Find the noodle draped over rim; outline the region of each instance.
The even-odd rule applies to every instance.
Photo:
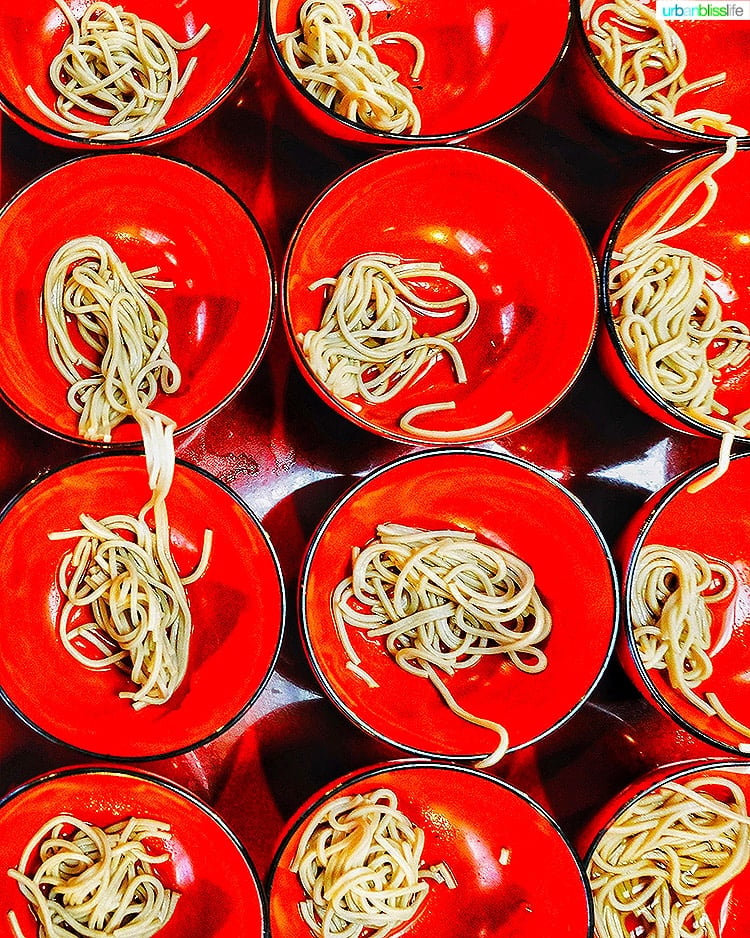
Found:
[[[717,133],[735,136],[747,135],[747,129],[731,124],[731,115],[699,107],[678,112],[682,96],[719,85],[726,79],[726,71],[689,83],[686,77],[687,55],[684,44],[678,33],[647,4],[638,0],[582,0],[581,13],[588,40],[597,59],[609,77],[634,103],[650,113],[680,127],[701,133]]]
[[[750,820],[743,791],[733,780],[706,774],[681,782],[667,782],[655,790],[642,795],[622,811],[607,828],[594,850],[587,871],[593,894],[596,929],[600,938],[629,938],[636,933],[642,938],[716,938],[717,933],[706,912],[707,898],[742,872],[750,858]]]
[[[473,532],[461,530],[424,530],[391,523],[378,525],[375,538],[363,548],[355,547],[352,553],[352,575],[339,583],[332,596],[331,605],[335,625],[347,657],[347,667],[373,689],[378,685],[364,669],[347,633],[347,627],[360,629],[370,638],[385,638],[385,648],[405,672],[429,679],[450,709],[462,719],[495,732],[500,739],[494,752],[477,764],[488,768],[500,760],[509,746],[508,732],[502,724],[468,713],[454,699],[439,672],[448,676],[477,664],[484,656],[505,655],[518,670],[534,675],[547,667],[547,658],[540,645],[550,635],[552,619],[535,586],[533,570],[523,560],[500,548],[479,542]]]
[[[299,27],[296,31],[278,36],[277,40],[284,60],[295,78],[309,94],[329,109],[353,122],[372,129],[393,134],[419,134],[421,118],[410,90],[399,81],[399,72],[379,60],[375,46],[383,42],[404,41],[413,46],[416,59],[410,76],[417,80],[424,64],[424,47],[418,38],[406,32],[390,32],[370,37],[371,16],[369,8],[360,0],[306,0],[299,10]],[[362,22],[356,31],[346,8],[356,12]]]
[[[397,795],[389,789],[383,788],[368,793],[334,798],[314,812],[304,828],[290,868],[299,878],[307,899],[298,905],[301,917],[317,938],[384,938],[411,921],[428,894],[430,879],[454,889],[457,883],[444,862],[428,868],[421,867],[425,833],[398,809]]]
[[[190,59],[180,76],[176,52],[194,48],[210,29],[207,24],[185,42],[177,41],[158,25],[103,1],[90,3],[78,21],[64,0],[54,0],[70,26],[71,34],[51,63],[49,71],[50,80],[57,93],[54,109],[49,108],[30,85],[26,89],[28,96],[45,117],[74,136],[103,142],[125,140],[150,134],[165,125],[167,114],[176,98],[181,94],[197,63],[196,57]]]
[[[38,830],[27,844],[17,868],[8,869],[8,875],[15,880],[38,920],[38,938],[61,938],[72,935],[84,938],[151,938],[170,920],[180,894],[165,887],[152,868],[171,859],[167,850],[154,855],[146,842],[166,842],[170,837],[170,825],[160,821],[132,817],[101,828],[66,813],[51,819]],[[25,938],[14,912],[10,911],[7,917],[15,938]]]
[[[731,717],[714,693],[697,694],[696,689],[713,674],[711,650],[716,643],[711,637],[712,615],[708,607],[727,599],[735,591],[736,579],[728,564],[709,560],[698,552],[659,544],[649,544],[640,551],[635,567],[631,590],[631,611],[633,634],[638,653],[646,669],[666,670],[670,685],[684,696],[687,701],[708,716],[717,716],[727,725],[745,738],[750,737],[750,728]],[[750,751],[750,743],[742,743],[737,748]]]
[[[45,277],[43,303],[51,360],[70,385],[67,402],[80,414],[79,432],[85,439],[110,441],[113,429],[130,416],[138,422],[143,438],[151,497],[136,517],[118,514],[99,520],[82,513],[81,529],[50,533],[50,540],[76,539],[76,544],[62,559],[57,582],[65,599],[59,618],[60,637],[67,651],[82,664],[99,669],[115,664],[129,670],[138,691],[123,691],[119,696],[131,699],[135,709],[169,701],[187,673],[192,620],[185,586],[197,580],[207,569],[213,532],[206,530],[199,562],[191,574],[181,577],[172,555],[166,500],[174,474],[174,421],[149,408],[160,389],[171,394],[179,387],[180,373],[170,356],[166,315],[145,288],[167,288],[173,284],[152,279],[155,268],[132,273],[105,240],[91,236],[72,240],[61,247],[52,258]],[[68,330],[73,322],[84,345],[93,350],[93,358],[79,351]]]

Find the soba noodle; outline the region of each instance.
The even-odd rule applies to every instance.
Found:
[[[170,836],[170,826],[160,821],[132,817],[102,828],[63,813],[53,818],[37,831],[26,846],[17,868],[10,869],[7,874],[16,881],[38,921],[38,938],[62,938],[73,935],[83,938],[151,938],[170,920],[180,895],[165,887],[152,868],[170,859],[168,851],[153,855],[145,844],[154,841],[166,842]],[[26,938],[12,910],[7,916],[15,938]]]
[[[677,32],[648,5],[637,0],[613,0],[601,3],[597,0],[583,0],[581,11],[589,42],[598,60],[612,81],[636,104],[653,114],[678,126],[702,133],[715,133],[744,136],[748,131],[731,123],[730,115],[698,107],[683,111],[678,110],[683,96],[721,84],[726,78],[725,71],[690,83],[685,76],[687,57],[684,44]]]
[[[641,938],[716,938],[717,933],[706,912],[707,899],[742,871],[750,858],[750,822],[742,789],[733,780],[707,775],[680,782],[669,782],[643,795],[619,814],[600,839],[588,866],[588,875],[593,893],[596,927],[599,938],[629,938],[636,934]]]
[[[50,80],[57,92],[54,109],[47,106],[31,86],[25,90],[37,108],[50,120],[74,136],[99,141],[124,140],[153,133],[166,123],[166,116],[174,101],[182,92],[198,60],[192,57],[180,76],[176,52],[193,48],[209,31],[208,24],[185,42],[177,41],[158,25],[104,2],[91,2],[78,21],[64,0],[55,0],[70,26],[71,34],[50,65]]]
[[[410,77],[417,79],[423,67],[424,49],[419,39],[407,32],[390,32],[370,37],[371,16],[369,9],[359,0],[306,0],[299,11],[299,29],[277,38],[284,59],[292,73],[308,92],[326,107],[351,121],[382,132],[414,135],[420,132],[421,118],[410,91],[399,80],[399,73],[379,60],[375,46],[383,42],[404,41],[413,46],[416,59]],[[346,8],[356,12],[361,21],[358,31],[354,27]]]
[[[429,679],[452,711],[465,720],[498,733],[499,741],[496,750],[478,764],[483,768],[500,761],[509,744],[508,733],[502,724],[467,713],[454,699],[439,672],[449,676],[477,664],[486,655],[505,655],[516,668],[529,674],[538,673],[548,665],[546,656],[540,645],[551,632],[551,616],[536,590],[533,570],[523,561],[506,550],[479,542],[473,532],[456,530],[423,530],[395,524],[378,525],[376,538],[363,548],[353,549],[352,574],[339,584],[331,598],[334,621],[348,659],[346,666],[371,687],[378,685],[364,669],[347,633],[347,627],[363,630],[369,638],[384,638],[386,648],[398,665],[411,674]]]
[[[298,875],[307,898],[299,906],[300,915],[313,933],[320,938],[384,938],[411,921],[428,894],[430,879],[455,889],[456,882],[444,863],[427,868],[421,867],[425,833],[398,809],[397,796],[390,789],[379,789],[368,793],[337,797],[316,811],[305,826],[290,869]]]
[[[716,643],[711,637],[712,616],[708,606],[728,598],[735,589],[735,578],[730,566],[711,560],[694,551],[656,544],[649,544],[642,548],[638,556],[631,591],[631,612],[635,644],[646,669],[666,670],[670,685],[677,690],[694,706],[708,716],[716,715],[744,737],[750,737],[750,729],[731,717],[714,694],[698,695],[695,690],[714,673],[710,651]]]

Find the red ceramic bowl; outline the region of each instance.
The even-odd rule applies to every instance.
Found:
[[[634,517],[623,534],[618,550],[623,566],[622,626],[618,644],[618,654],[631,679],[650,702],[694,736],[737,755],[739,745],[750,741],[725,725],[718,717],[705,715],[672,688],[664,670],[645,669],[633,637],[632,612],[634,572],[639,555],[646,545],[659,544],[692,550],[729,565],[735,576],[736,590],[726,600],[709,606],[712,616],[713,674],[696,689],[696,693],[715,692],[732,716],[750,725],[750,640],[747,634],[747,611],[750,606],[750,529],[747,518],[739,506],[747,505],[747,494],[750,489],[750,453],[731,457],[728,471],[701,491],[690,493],[687,488],[711,466],[703,467],[679,478],[654,495]]]
[[[264,938],[267,934],[268,922],[264,899],[256,871],[243,846],[218,815],[187,790],[166,779],[130,770],[87,766],[62,769],[28,782],[0,801],[0,861],[3,871],[18,865],[24,848],[38,830],[58,813],[68,813],[100,827],[134,815],[169,822],[171,837],[164,845],[171,858],[156,868],[165,885],[181,893],[172,918],[159,932],[160,938],[191,938],[199,934],[208,938]],[[0,879],[0,904],[4,913],[13,910],[25,935],[36,934],[37,923],[15,881],[4,874]]]
[[[154,132],[125,141],[86,140],[76,137],[56,124],[37,108],[26,92],[27,86],[31,86],[47,106],[53,108],[56,94],[49,77],[50,64],[71,34],[70,26],[55,0],[31,0],[23,5],[3,4],[0,13],[0,108],[27,131],[47,142],[62,146],[102,150],[161,143],[185,132],[206,117],[236,88],[248,67],[260,33],[261,19],[259,0],[233,1],[219,7],[209,0],[129,0],[121,5],[126,11],[158,25],[180,42],[196,35],[206,22],[211,29],[193,49],[177,52],[180,74],[193,56],[198,60],[182,94],[176,98],[166,115],[166,124]],[[65,0],[79,19],[89,3]]]
[[[400,80],[411,92],[421,116],[420,134],[393,134],[368,128],[334,113],[306,91],[292,74],[278,47],[277,37],[297,30],[302,0],[268,0],[267,37],[284,89],[297,112],[318,131],[348,143],[383,146],[419,143],[457,142],[497,124],[524,107],[543,86],[567,47],[572,18],[569,0],[541,0],[534,8],[533,24],[529,23],[528,10],[522,5],[471,0],[465,2],[410,0],[388,4],[365,0],[371,15],[370,37],[403,30],[423,41],[426,62],[417,80],[410,77],[414,62],[414,47],[406,42],[376,44],[378,58],[399,72]]]
[[[669,24],[684,43],[687,57],[686,75],[689,83],[723,72],[728,73],[725,81],[704,91],[685,95],[680,102],[680,112],[700,107],[731,115],[731,122],[750,131],[750,76],[746,67],[747,51],[750,41],[750,20],[714,19],[696,20],[670,20]],[[705,133],[685,128],[652,114],[625,94],[608,75],[596,57],[588,38],[590,26],[582,21],[580,0],[574,0],[575,24],[571,46],[571,73],[574,77],[577,94],[587,111],[608,129],[644,140],[656,146],[667,147],[707,146],[721,142],[726,136],[718,132]],[[676,4],[688,9],[699,4]],[[596,7],[604,4],[608,0],[597,0]],[[653,11],[654,2],[647,2]]]
[[[306,822],[319,807],[334,798],[386,788],[396,793],[399,810],[425,832],[424,866],[446,862],[458,883],[453,891],[438,883],[431,883],[429,893],[410,926],[393,933],[421,938],[453,938],[458,935],[511,935],[515,938],[537,938],[544,934],[561,938],[585,938],[592,933],[590,902],[580,862],[555,821],[531,798],[504,782],[467,768],[411,761],[388,763],[344,777],[314,795],[289,822],[269,875],[271,938],[308,938],[311,933],[296,909],[305,896],[298,878],[289,868]]]
[[[694,434],[721,437],[721,431],[706,425],[685,414],[661,397],[641,376],[619,340],[613,317],[618,311],[612,307],[606,285],[609,279],[613,252],[649,229],[664,209],[697,174],[716,159],[722,148],[688,157],[669,167],[648,183],[625,207],[614,223],[603,250],[601,305],[606,328],[599,331],[598,350],[605,372],[622,394],[636,406],[670,428]],[[750,150],[740,149],[730,163],[720,168],[714,176],[719,188],[716,201],[704,220],[676,237],[667,239],[668,244],[691,251],[722,268],[724,289],[737,297],[724,305],[724,319],[736,319],[750,326],[750,195],[746,183],[750,167]],[[731,413],[740,413],[750,406],[750,360],[725,377],[716,393],[716,399],[726,404]],[[678,212],[674,220],[678,224],[703,203],[702,186]]]
[[[381,643],[350,627],[348,633],[365,669],[381,686],[374,691],[346,667],[347,657],[335,632],[329,603],[336,585],[351,572],[351,550],[373,539],[377,525],[386,521],[424,528],[461,528],[475,531],[479,539],[511,551],[532,566],[538,590],[552,617],[552,631],[544,646],[549,663],[539,674],[524,674],[503,658],[486,659],[445,679],[450,692],[468,712],[504,723],[509,733],[511,750],[527,746],[555,730],[583,704],[601,676],[613,645],[617,611],[615,578],[609,552],[598,529],[582,505],[569,492],[538,469],[516,458],[480,450],[450,449],[410,455],[378,469],[350,489],[330,510],[313,536],[303,564],[299,593],[300,619],[307,656],[327,695],[348,718],[371,735],[420,755],[475,760],[496,747],[496,733],[454,716],[431,683],[400,668]],[[571,565],[575,562],[575,588],[571,589]]]
[[[219,181],[185,163],[157,156],[132,153],[80,158],[52,170],[23,188],[0,212],[0,301],[4,322],[0,343],[0,393],[11,407],[39,428],[79,443],[78,417],[66,402],[68,384],[51,362],[40,299],[47,267],[54,253],[69,239],[94,234],[107,240],[132,271],[158,265],[161,278],[174,281],[174,288],[155,291],[168,319],[171,355],[182,372],[182,384],[176,394],[157,394],[153,407],[176,421],[178,433],[189,430],[221,408],[241,389],[257,367],[270,335],[275,286],[264,236],[248,210]],[[113,445],[141,442],[140,428],[128,419],[113,431]]]
[[[588,870],[592,856],[607,828],[616,821],[621,812],[640,798],[671,782],[682,784],[698,778],[713,777],[727,779],[738,785],[742,790],[746,799],[750,801],[750,765],[728,760],[722,761],[705,759],[674,763],[656,768],[632,783],[599,810],[586,827],[578,839],[578,854],[584,857],[584,868]],[[723,938],[738,938],[747,934],[750,926],[750,865],[730,882],[712,894],[705,908],[717,934]],[[595,930],[596,938],[610,938],[607,934]],[[715,797],[722,797],[721,789],[715,789]]]
[[[597,315],[597,269],[579,226],[555,196],[526,171],[495,157],[463,148],[416,148],[385,155],[360,165],[333,183],[312,205],[295,231],[284,262],[282,297],[285,327],[297,364],[312,387],[337,412],[367,430],[404,442],[433,443],[398,425],[402,415],[416,405],[455,400],[456,410],[420,416],[418,426],[442,432],[442,442],[480,441],[527,426],[551,409],[568,391],[583,366],[592,345]],[[334,398],[313,372],[301,349],[300,334],[319,328],[325,303],[324,289],[309,290],[311,284],[323,277],[336,277],[349,259],[370,252],[393,254],[406,260],[435,261],[460,278],[475,292],[480,314],[473,328],[455,343],[467,372],[467,383],[457,384],[452,364],[441,355],[427,373],[387,402],[369,404],[356,395],[343,402]],[[418,317],[416,331],[434,334],[445,329],[445,320]],[[475,431],[510,410],[514,416],[500,427]],[[540,247],[544,245],[544,276],[540,276]]]
[[[269,677],[279,649],[284,611],[284,597],[279,568],[272,546],[252,512],[227,488],[201,469],[179,462],[167,501],[175,562],[183,573],[194,569],[202,548],[204,529],[210,524],[214,538],[208,569],[202,578],[186,587],[193,623],[188,674],[169,702],[135,711],[129,701],[117,695],[132,686],[126,675],[115,668],[95,671],[75,661],[60,643],[57,627],[61,597],[56,580],[59,563],[74,541],[49,541],[48,533],[77,529],[82,511],[99,518],[116,513],[137,514],[150,495],[143,458],[134,455],[89,457],[43,476],[20,493],[5,509],[0,519],[0,542],[4,545],[0,570],[0,694],[20,717],[45,736],[93,755],[122,760],[161,758],[198,746],[230,727],[257,697]]]

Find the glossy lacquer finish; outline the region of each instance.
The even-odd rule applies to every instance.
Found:
[[[60,813],[70,813],[82,821],[101,827],[132,817],[160,820],[170,825],[170,837],[164,844],[169,859],[155,868],[165,886],[181,894],[171,919],[158,933],[165,938],[192,938],[198,934],[207,938],[264,938],[267,934],[267,914],[257,874],[243,847],[218,815],[188,791],[164,779],[130,770],[88,766],[60,771],[35,779],[14,791],[0,803],[0,862],[4,871],[17,866],[25,848],[40,828]],[[3,875],[0,879],[0,903],[5,912],[14,911],[24,934],[35,934],[39,926],[15,880]]]
[[[617,613],[614,577],[608,552],[595,525],[576,501],[552,480],[522,462],[477,450],[454,450],[413,456],[378,470],[341,498],[313,537],[300,582],[300,616],[307,653],[323,686],[343,712],[366,730],[401,747],[426,754],[468,759],[492,751],[498,742],[494,732],[468,723],[451,712],[428,680],[402,670],[386,651],[383,639],[368,639],[363,632],[350,627],[348,634],[362,667],[380,686],[372,689],[347,667],[348,658],[333,626],[330,597],[339,581],[351,574],[351,548],[365,546],[375,535],[377,525],[388,522],[432,530],[454,529],[474,531],[480,540],[514,553],[532,567],[537,590],[552,614],[553,628],[543,647],[549,661],[546,669],[535,675],[522,672],[502,656],[491,656],[445,680],[456,701],[469,713],[502,723],[507,728],[512,749],[527,745],[563,722],[581,705],[599,679],[611,649]],[[563,557],[575,557],[578,571],[575,592],[570,590],[570,571]],[[586,643],[577,642],[577,635],[586,635]]]
[[[251,214],[222,184],[194,167],[159,156],[132,153],[78,158],[41,176],[14,197],[0,213],[0,297],[4,324],[0,340],[0,393],[15,410],[45,430],[78,440],[78,416],[67,404],[68,382],[56,369],[48,353],[47,331],[40,301],[51,257],[69,240],[92,235],[104,239],[131,271],[157,266],[159,277],[175,286],[151,291],[167,317],[171,355],[179,365],[182,380],[176,393],[159,395],[159,411],[175,421],[177,434],[190,429],[226,403],[242,387],[257,366],[269,338],[273,309],[274,287],[265,240]],[[140,442],[141,430],[133,420],[126,420],[112,431],[113,444]]]
[[[597,311],[597,280],[595,264],[583,233],[560,201],[538,180],[506,161],[476,151],[451,147],[406,150],[373,159],[340,178],[314,203],[295,232],[284,264],[282,295],[285,325],[296,361],[315,391],[336,411],[366,429],[405,442],[459,442],[486,440],[518,429],[541,417],[563,397],[579,374],[593,342]],[[458,384],[453,364],[446,354],[388,401],[372,404],[355,395],[343,400],[335,398],[312,369],[303,351],[301,336],[319,327],[327,296],[323,289],[310,290],[310,285],[326,277],[335,277],[351,258],[364,253],[386,253],[408,260],[440,263],[445,271],[462,279],[476,296],[480,314],[474,326],[454,343],[466,370],[466,382]],[[432,441],[399,424],[400,418],[415,405],[454,401],[454,410],[422,415],[413,421],[421,429],[438,431],[442,436]],[[460,310],[452,319],[418,316],[414,327],[416,335],[435,334],[455,325],[464,313]],[[544,270],[540,269],[538,245],[545,244]],[[513,415],[505,422],[486,427],[508,411]]]
[[[544,84],[567,46],[571,16],[569,0],[541,0],[533,6],[533,41],[529,43],[529,12],[523,4],[511,4],[496,0],[468,0],[459,4],[450,0],[368,0],[365,4],[371,15],[370,38],[390,32],[408,32],[424,44],[424,66],[418,78],[410,77],[414,62],[413,44],[402,40],[376,44],[378,58],[399,73],[399,79],[410,91],[422,117],[419,134],[392,134],[367,128],[334,113],[309,94],[293,76],[278,47],[278,37],[297,30],[301,0],[269,0],[267,22],[267,37],[286,95],[301,118],[322,133],[347,143],[384,147],[424,142],[457,142],[501,122],[528,103]],[[350,9],[358,29],[359,14]]]
[[[162,28],[178,42],[190,40],[208,23],[209,31],[194,48],[177,52],[179,74],[183,73],[191,58],[197,57],[197,64],[183,91],[173,102],[165,117],[165,125],[133,141],[86,140],[73,135],[46,116],[29,98],[26,90],[30,85],[47,106],[53,109],[57,93],[50,80],[49,66],[71,35],[71,29],[56,0],[31,0],[23,3],[5,2],[0,10],[0,108],[32,134],[54,145],[97,150],[149,145],[162,142],[180,135],[210,114],[236,87],[248,68],[262,26],[258,0],[232,0],[219,5],[209,0],[131,0],[121,6],[127,11]],[[78,19],[89,4],[64,0]]]
[[[318,809],[335,798],[369,793],[384,787],[396,793],[399,809],[426,835],[423,856],[425,867],[445,862],[456,879],[454,891],[439,883],[430,883],[429,893],[408,928],[395,932],[421,938],[453,938],[458,935],[525,938],[553,935],[563,938],[586,938],[591,928],[589,902],[579,861],[554,821],[533,801],[511,786],[470,769],[419,762],[396,762],[338,780],[311,798],[289,822],[272,867],[269,902],[272,938],[306,938],[311,933],[300,917],[296,906],[305,898],[298,876],[289,869],[308,818]]]
[[[56,580],[63,555],[74,546],[75,540],[49,540],[49,533],[79,530],[81,512],[99,519],[118,514],[138,514],[150,497],[142,455],[88,457],[41,478],[10,504],[0,520],[0,580],[8,586],[0,595],[0,692],[21,717],[53,739],[89,753],[117,759],[155,758],[195,747],[230,726],[259,694],[275,661],[281,637],[284,601],[275,553],[254,514],[223,485],[200,469],[178,464],[168,501],[173,557],[183,578],[194,570],[200,557],[206,528],[213,529],[214,536],[208,570],[186,589],[193,622],[187,674],[169,702],[136,711],[120,692],[135,689],[127,674],[115,667],[96,671],[77,662],[59,642],[58,621],[62,600]],[[86,609],[78,621],[92,621]]]

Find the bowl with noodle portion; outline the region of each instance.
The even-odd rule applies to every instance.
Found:
[[[750,820],[747,803],[750,796],[750,765],[736,760],[701,759],[659,766],[637,779],[603,806],[582,831],[577,844],[592,891],[595,921],[595,938],[628,938],[633,935],[651,938],[661,935],[677,938],[717,935],[727,938],[746,934],[750,923]]]
[[[281,292],[284,325],[296,363],[315,392],[340,415],[371,432],[406,443],[431,444],[484,441],[528,426],[555,406],[575,383],[593,344],[597,313],[597,269],[581,228],[558,199],[535,178],[508,162],[467,148],[433,147],[395,151],[366,161],[334,181],[309,208],[293,234],[284,263]],[[545,277],[539,277],[537,246],[546,244]]]
[[[237,88],[249,65],[261,31],[260,2],[231,3],[220,10],[207,0],[126,0],[121,5],[89,0],[32,0],[22,6],[5,4],[0,12],[0,109],[31,134],[53,145],[95,150],[103,150],[163,143],[185,132],[209,115]]]
[[[367,0],[267,0],[266,34],[278,76],[293,110],[315,131],[343,142],[381,148],[426,143],[458,142],[496,125],[522,109],[546,83],[568,45],[572,20],[569,0],[541,0],[535,7],[533,38],[530,42],[526,10],[502,2],[427,3],[411,0],[377,3]]]
[[[363,936],[371,934],[438,938],[452,938],[457,935],[511,934],[517,938],[536,938],[541,934],[582,938],[591,935],[590,901],[579,859],[555,821],[531,798],[501,780],[468,768],[417,761],[397,761],[366,768],[331,783],[308,800],[286,825],[269,874],[270,938],[308,938],[311,934]],[[313,890],[323,884],[327,901],[310,897]],[[548,902],[553,888],[558,899]]]
[[[750,671],[750,647],[747,634],[750,591],[750,529],[740,506],[745,504],[750,479],[750,454],[732,455],[725,473],[706,487],[695,486],[715,469],[712,463],[677,478],[651,497],[627,525],[618,549],[623,569],[622,625],[617,646],[618,655],[628,675],[650,703],[695,737],[736,756],[750,753],[750,708],[748,704],[748,675]]]
[[[201,469],[178,460],[169,494],[169,549],[184,587],[188,614],[183,618],[161,618],[162,593],[153,595],[161,581],[160,547],[152,548],[148,476],[139,454],[96,454],[54,470],[31,483],[5,507],[0,518],[0,539],[5,546],[0,579],[5,586],[0,603],[0,695],[20,718],[44,736],[94,756],[124,761],[162,758],[198,747],[232,726],[257,698],[270,676],[280,646],[285,606],[277,555],[257,518],[229,488]],[[105,527],[109,533],[83,544],[85,533]],[[170,615],[175,584],[163,586]],[[93,546],[105,560],[97,566],[90,555]],[[210,543],[206,554],[206,519],[210,519]],[[170,669],[163,693],[164,668]]]
[[[176,159],[142,153],[115,154],[80,157],[48,171],[17,192],[0,212],[0,301],[5,315],[0,344],[0,394],[17,413],[41,429],[68,440],[100,446],[133,446],[140,443],[142,430],[123,408],[122,376],[134,371],[135,404],[152,405],[179,434],[195,428],[231,400],[254,373],[266,348],[272,324],[275,287],[266,240],[251,212],[222,184],[204,172]],[[102,330],[85,315],[104,292],[96,318],[124,323],[123,286],[132,287],[140,303],[130,321],[135,337],[119,342],[120,359],[113,342],[108,353],[96,339]],[[106,394],[111,420],[86,420],[88,392]],[[75,294],[75,285],[87,272],[95,286]],[[114,390],[104,378],[105,360]]]
[[[299,589],[299,617],[307,657],[327,696],[355,725],[376,738],[419,755],[493,765],[507,752],[522,748],[550,734],[582,706],[602,675],[614,643],[618,603],[612,559],[597,527],[579,501],[544,472],[517,458],[480,450],[451,448],[412,454],[375,470],[347,491],[330,509],[312,537],[302,566]],[[572,590],[565,557],[576,557],[576,588]]]
[[[703,147],[720,144],[730,135],[745,136],[750,132],[750,77],[745,66],[750,34],[750,22],[739,4],[685,4],[640,0],[574,0],[576,22],[571,47],[571,74],[575,90],[586,111],[608,130],[635,137],[662,148]],[[724,18],[708,10],[725,10]],[[705,11],[701,17],[695,16],[698,10]]]
[[[603,248],[601,306],[606,327],[600,331],[598,349],[605,373],[635,406],[673,430],[722,439],[724,456],[734,441],[750,437],[750,201],[745,181],[750,167],[750,151],[730,140],[724,147],[695,154],[667,167],[632,198],[616,219]]]
[[[266,905],[258,875],[243,845],[217,814],[187,789],[153,774],[112,767],[80,766],[62,769],[28,781],[0,800],[0,849],[3,874],[0,878],[0,894],[6,934],[18,936],[64,934],[96,936],[123,934],[185,938],[199,934],[208,938],[265,938],[268,925]],[[44,930],[43,920],[54,930]]]

